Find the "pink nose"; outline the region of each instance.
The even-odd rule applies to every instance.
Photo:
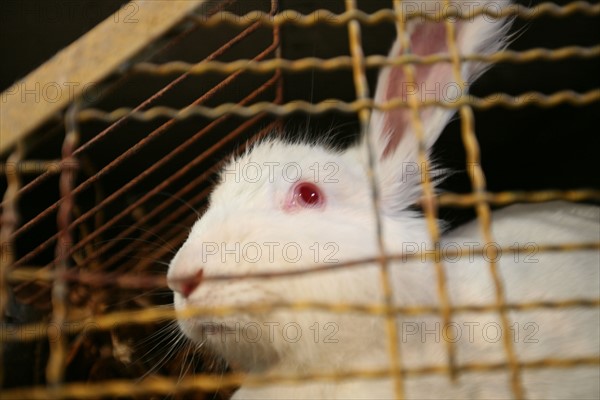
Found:
[[[196,273],[191,275],[180,277],[174,277],[168,279],[168,284],[171,289],[179,293],[186,298],[199,286],[203,279],[203,269],[199,269]]]

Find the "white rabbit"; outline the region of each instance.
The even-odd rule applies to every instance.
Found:
[[[256,304],[311,302],[331,304],[382,305],[384,301],[380,264],[376,262],[298,275],[227,280],[209,279],[218,276],[241,276],[372,258],[380,254],[367,167],[367,139],[371,139],[377,158],[375,170],[381,198],[378,210],[387,254],[412,254],[433,249],[424,217],[407,209],[421,197],[420,170],[417,166],[417,145],[408,109],[400,108],[384,113],[374,112],[367,138],[345,151],[322,145],[272,139],[261,142],[226,167],[210,199],[210,205],[170,264],[168,278],[177,311],[190,307],[244,307]],[[600,311],[598,307],[551,309],[507,310],[509,329],[502,323],[499,311],[453,313],[451,325],[444,325],[440,314],[399,314],[396,319],[398,354],[390,355],[385,316],[353,311],[338,312],[309,308],[300,310],[279,307],[217,316],[203,315],[178,320],[182,331],[194,342],[208,346],[235,369],[263,376],[328,374],[390,369],[393,356],[406,371],[448,365],[446,336],[455,343],[457,365],[507,363],[506,334],[520,366],[544,359],[598,358],[600,351]],[[556,202],[538,205],[515,205],[493,213],[493,237],[498,246],[525,246],[524,252],[503,254],[498,258],[500,277],[508,304],[584,298],[598,301],[600,287],[598,251],[538,252],[536,245],[600,241],[600,211],[597,207]],[[258,385],[243,385],[234,395],[234,399],[359,399],[388,399],[396,397],[393,377],[355,378],[333,380],[319,379]],[[408,399],[473,398],[513,398],[510,367],[486,371],[465,371],[454,380],[444,373],[426,375],[404,374],[402,394]],[[523,368],[517,373],[525,398],[596,398],[600,397],[598,362],[572,368]],[[458,260],[450,251],[442,260],[446,275],[448,296],[453,307],[496,304],[496,291],[488,262],[479,255],[464,255]],[[414,258],[389,263],[394,305],[440,307],[435,268],[431,261]],[[509,22],[481,16],[455,23],[459,53],[492,53],[502,48]],[[420,55],[448,52],[444,21],[411,23],[411,52]],[[443,96],[443,91],[456,83],[450,64],[415,65],[418,94]],[[408,94],[403,68],[385,68],[380,77],[375,97],[379,103]],[[473,222],[443,236],[441,249],[483,247],[478,222]],[[454,111],[430,107],[421,112],[428,149],[434,143]],[[486,66],[470,62],[462,68],[463,78],[468,83],[481,74]],[[400,55],[402,49],[397,39],[389,57]],[[493,2],[504,8],[509,2],[504,0]],[[457,7],[474,2],[454,2]]]

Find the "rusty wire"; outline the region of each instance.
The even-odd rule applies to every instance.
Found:
[[[68,251],[68,255],[72,254],[83,247],[110,227],[114,225],[118,220],[126,216],[139,205],[165,188],[173,181],[181,177],[202,161],[225,143],[238,135],[238,132],[243,131],[255,123],[261,116],[259,115],[243,124],[237,129],[230,133],[216,145],[206,151],[198,156],[183,168],[179,170],[167,180],[158,185],[131,204],[85,238],[73,246]],[[215,127],[222,120],[216,120],[190,138],[183,144],[155,164],[136,180],[132,180],[131,182],[112,194],[94,207],[71,223],[68,228],[73,228],[87,218],[93,215],[98,209],[109,201],[116,198],[136,183],[142,178],[179,153],[188,145],[192,143],[204,134]],[[13,265],[18,266],[23,264],[36,255],[52,242],[59,234],[55,234],[25,256],[16,261]],[[276,83],[279,78],[278,73],[266,84],[245,98],[241,103],[247,102],[271,85]],[[85,260],[102,254],[112,247],[111,243],[103,246]],[[132,231],[139,227],[139,222],[129,227]],[[44,295],[42,291],[39,291],[36,296]],[[43,268],[49,268],[54,264],[52,263]]]
[[[158,161],[141,175],[106,198],[101,202],[71,223],[72,228],[91,216],[101,207],[116,199],[123,193],[184,150],[219,123],[222,121],[217,119],[211,125],[192,136],[183,144]],[[72,253],[101,233],[115,221],[128,214],[131,210],[156,193],[200,162],[203,158],[197,158],[183,169],[179,170],[175,175],[158,186],[121,212],[118,216],[114,217],[101,228],[97,229],[94,233],[85,239],[84,243],[79,243],[70,251]],[[177,120],[172,118],[151,133],[92,177],[73,190],[74,194],[79,193],[102,175],[136,152],[155,136],[163,133]],[[60,201],[58,201],[14,232],[13,238],[28,230],[40,219],[48,215],[60,205]],[[196,100],[193,104],[198,104],[205,101],[238,76],[238,74],[233,74],[211,90]],[[25,263],[47,247],[58,235],[53,235],[34,250],[16,262],[17,266]],[[275,75],[268,82],[239,103],[244,104],[250,101],[264,90],[278,81],[279,76]],[[213,58],[220,54],[226,49],[252,32],[250,28],[208,57]],[[276,36],[272,45],[261,53],[257,58],[262,58],[274,51],[278,44]],[[136,114],[132,111],[124,114],[112,122],[118,122],[128,116],[132,117]],[[105,130],[115,129],[113,125]]]
[[[136,152],[156,136],[165,132],[177,119],[172,117],[168,122],[164,123],[161,127],[153,131],[146,137],[105,167],[94,176],[86,181],[76,188],[74,188],[74,194],[81,192],[96,180]],[[191,138],[183,145],[160,160],[136,180],[125,186],[119,191],[114,193],[96,207],[99,207],[119,196],[121,192],[126,190],[133,185],[181,152],[205,132],[200,132]],[[13,238],[30,229],[40,218],[43,218],[59,207],[61,201],[58,201],[41,213],[34,219],[28,222],[13,233]],[[236,78],[238,74],[234,74],[227,78],[217,86],[193,102],[193,106],[199,104],[210,98],[229,82]],[[118,123],[128,116],[135,119],[136,110],[143,107],[139,105],[137,108],[121,114],[115,120],[109,121],[112,123]],[[230,46],[238,40],[246,36],[249,32],[245,31],[243,35],[238,36],[228,44]],[[273,51],[275,46],[266,50],[258,57],[263,57]],[[89,212],[77,219],[82,220],[90,216],[93,213]],[[225,46],[211,56],[219,54],[229,46]],[[240,103],[241,104],[249,102],[257,93]],[[115,128],[117,124],[113,124],[104,131],[109,131]],[[161,92],[171,87],[167,85]],[[81,123],[86,120],[80,118]],[[191,105],[188,109],[194,109]],[[81,112],[77,113],[80,117]]]

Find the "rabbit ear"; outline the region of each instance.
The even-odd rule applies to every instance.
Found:
[[[427,101],[456,102],[463,93],[460,82],[455,77],[452,64],[447,62],[440,62],[433,64],[414,64],[413,81],[409,81],[402,66],[385,67],[380,74],[375,95],[375,101],[380,104],[396,98],[406,102],[410,96],[416,96],[417,101],[421,103]],[[409,36],[410,49],[403,49],[399,37],[395,42],[388,57],[396,58],[403,54],[426,56],[434,54],[449,54],[446,20],[439,13],[453,9],[465,14],[473,11],[473,1],[453,1],[448,4],[442,1],[421,1],[408,3],[416,7],[421,4],[420,12],[432,12],[435,16],[433,20],[423,18],[410,20],[405,34]],[[504,18],[494,18],[485,14],[462,19],[458,17],[448,17],[455,25],[454,36],[458,51],[462,55],[477,53],[486,55],[500,50],[505,44],[505,34],[509,27]],[[416,146],[416,139],[406,140],[410,136],[414,136],[414,128],[411,122],[411,109],[402,107],[385,112],[374,111],[370,126],[370,135],[377,135],[378,155],[382,158],[390,157],[399,151],[403,153],[402,146]],[[432,146],[456,110],[432,106],[420,108],[420,116],[423,126],[428,150]],[[486,69],[487,65],[480,62],[464,62],[461,69],[462,79],[466,84],[465,89]],[[493,11],[498,12],[511,2],[506,0],[494,1]]]

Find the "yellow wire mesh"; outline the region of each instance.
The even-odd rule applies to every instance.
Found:
[[[163,64],[137,63],[131,71],[158,76],[185,73],[200,75],[210,72],[229,73],[240,70],[258,72],[352,69],[357,99],[348,103],[333,99],[314,104],[299,101],[282,105],[262,101],[249,106],[229,103],[215,107],[193,106],[182,110],[166,107],[154,107],[143,111],[121,108],[108,112],[97,109],[79,109],[73,104],[64,118],[67,128],[61,162],[23,160],[23,144],[19,145],[0,172],[6,174],[8,182],[0,232],[2,243],[2,304],[6,304],[8,282],[37,280],[53,283],[51,323],[59,327],[68,325],[68,334],[107,329],[124,324],[139,324],[202,315],[223,316],[241,312],[256,313],[279,308],[295,310],[323,310],[336,313],[355,312],[386,317],[391,369],[297,376],[199,375],[182,379],[156,377],[141,384],[125,380],[111,380],[99,383],[63,383],[67,342],[63,334],[59,340],[50,340],[50,358],[46,369],[48,386],[5,390],[2,398],[94,398],[102,396],[126,396],[150,394],[169,394],[192,389],[213,390],[241,385],[257,386],[283,382],[332,381],[355,378],[370,379],[394,376],[396,398],[404,399],[404,381],[405,377],[438,374],[453,376],[461,372],[509,370],[511,374],[511,388],[514,398],[525,398],[520,375],[523,369],[542,368],[563,368],[584,365],[600,365],[600,358],[546,359],[533,362],[520,361],[507,335],[504,340],[505,362],[486,364],[473,363],[457,365],[452,343],[447,341],[448,363],[414,370],[403,367],[395,319],[397,315],[441,315],[446,323],[456,314],[470,312],[495,312],[500,315],[503,328],[509,331],[508,310],[557,309],[600,306],[600,299],[580,299],[512,304],[507,302],[495,261],[489,262],[495,288],[495,303],[486,305],[452,306],[449,301],[441,259],[449,254],[435,250],[426,255],[434,260],[440,307],[394,307],[388,268],[389,261],[423,256],[386,254],[379,224],[377,229],[380,257],[339,265],[310,267],[268,274],[273,277],[309,273],[373,262],[380,263],[384,304],[361,305],[308,303],[270,303],[241,307],[195,308],[176,313],[172,310],[150,309],[110,313],[80,320],[68,320],[65,286],[70,278],[65,257],[53,271],[30,267],[11,268],[13,250],[9,237],[16,227],[18,215],[16,194],[21,185],[19,174],[49,172],[60,173],[60,186],[63,197],[58,225],[61,235],[56,250],[59,255],[70,247],[71,241],[67,227],[71,217],[73,180],[77,161],[71,158],[78,141],[78,124],[90,121],[115,122],[127,115],[141,122],[164,117],[182,120],[197,116],[216,118],[231,114],[249,118],[266,112],[280,117],[297,112],[316,114],[332,111],[358,114],[363,131],[367,126],[371,111],[407,107],[411,110],[411,120],[420,143],[418,161],[427,166],[423,129],[419,114],[421,107],[434,106],[458,109],[461,117],[461,131],[468,164],[476,167],[471,175],[473,192],[465,195],[447,194],[436,196],[428,172],[424,175],[422,204],[432,241],[438,244],[440,237],[436,210],[441,206],[475,207],[485,243],[492,243],[490,206],[508,204],[519,201],[538,202],[560,199],[575,201],[600,200],[600,190],[489,193],[487,189],[474,128],[473,108],[484,109],[495,107],[520,108],[531,104],[550,108],[562,104],[580,106],[600,102],[600,88],[581,94],[568,90],[548,95],[533,92],[515,96],[500,93],[483,98],[464,96],[452,104],[436,101],[419,101],[415,96],[378,105],[371,99],[365,69],[393,65],[402,66],[409,80],[414,76],[414,65],[450,62],[457,82],[463,86],[460,73],[461,62],[475,61],[526,63],[536,60],[556,61],[574,57],[591,58],[600,56],[600,46],[585,47],[571,46],[553,50],[535,49],[520,52],[506,51],[485,57],[477,54],[461,55],[456,47],[454,25],[446,20],[449,54],[422,57],[406,54],[394,59],[377,56],[364,57],[361,41],[361,26],[394,21],[399,34],[406,30],[399,0],[394,1],[394,10],[382,10],[370,15],[358,10],[354,0],[345,0],[346,11],[338,15],[322,9],[306,15],[288,11],[284,14],[253,13],[251,19],[224,12],[209,18],[189,16],[190,20],[209,27],[224,23],[239,26],[259,22],[265,26],[279,26],[287,24],[310,27],[320,23],[347,26],[351,55],[330,59],[308,58],[292,61],[279,58],[266,61],[240,60],[229,62],[208,61],[196,64],[174,62]],[[492,17],[515,16],[528,20],[546,16],[565,18],[575,14],[600,15],[600,5],[577,1],[564,6],[544,3],[532,8],[512,6],[498,13],[480,7],[467,16],[448,13],[445,17],[457,16],[463,18],[486,14]],[[48,323],[23,325],[0,336],[2,342],[34,340],[49,336]],[[584,249],[600,249],[600,243],[565,243],[558,245],[541,245],[538,251],[572,251]],[[123,274],[112,282],[118,285],[134,287],[140,276]],[[102,281],[104,274],[81,272],[75,278],[82,282]],[[371,181],[373,207],[378,204],[379,194],[374,177]],[[148,286],[165,286],[165,278],[154,278]],[[508,246],[500,250],[507,253],[523,250]],[[484,252],[482,247],[469,254]],[[260,279],[265,276],[258,275],[247,279]],[[428,19],[429,14],[415,14]]]

